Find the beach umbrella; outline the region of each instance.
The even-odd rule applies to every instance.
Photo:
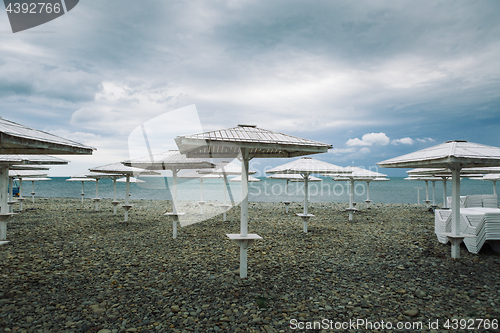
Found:
[[[80,195],[81,195],[81,201],[83,204],[84,200],[84,195],[85,197],[84,188],[84,182],[89,181],[96,181],[96,179],[89,178],[83,175],[81,176],[83,177],[76,177],[74,176],[68,179],[65,180],[68,181],[81,181],[82,183],[82,191]]]
[[[329,174],[333,173],[340,174],[344,174],[351,173],[351,171],[344,170],[342,167],[308,157],[302,157],[302,158],[271,169],[266,171],[266,173],[275,174],[300,174],[304,180],[304,209],[302,214],[295,214],[303,219],[303,232],[307,234],[307,223],[310,218],[315,216],[308,213],[308,186],[309,176],[312,174]]]
[[[493,194],[496,195],[497,195],[496,186],[496,182],[500,180],[500,175],[498,174],[487,174],[481,177],[476,179],[492,181],[493,185]]]
[[[124,221],[128,221],[128,212],[132,207],[134,205],[129,204],[130,184],[130,178],[134,175],[160,175],[160,173],[135,167],[126,166],[121,163],[113,163],[106,165],[95,167],[89,169],[90,172],[106,174],[110,174],[113,181],[114,195],[112,203],[114,207],[114,215],[116,215],[116,208],[119,203],[116,197],[116,182],[118,177],[119,178],[125,175],[126,183],[125,204],[121,206],[125,211],[124,217]]]
[[[304,178],[302,175],[298,174],[272,174],[267,176],[267,178],[272,179],[286,179],[285,195],[288,195],[289,183],[292,182],[304,182]],[[321,179],[310,175],[308,177],[308,182],[312,182],[321,181]],[[289,205],[292,203],[289,201],[282,201],[285,206],[285,211],[287,215],[289,212]]]
[[[173,238],[177,238],[177,222],[179,221],[179,217],[185,213],[178,212],[176,207],[177,203],[177,176],[179,171],[185,169],[195,169],[210,168],[215,166],[214,164],[197,158],[189,158],[182,154],[177,150],[169,150],[169,151],[162,153],[126,161],[121,163],[127,166],[131,166],[151,170],[170,170],[173,174],[172,189],[173,207],[173,212],[168,212],[163,215],[172,216],[173,224]]]
[[[467,235],[460,233],[460,176],[462,168],[481,167],[491,167],[500,166],[500,148],[464,141],[455,140],[445,142],[445,143],[377,163],[380,167],[413,168],[446,168],[452,171],[452,218],[451,233],[443,233],[442,236],[447,236],[451,243],[451,254],[452,258],[460,258],[460,244]]]
[[[24,178],[28,178],[45,177],[47,176],[47,173],[39,170],[30,169],[32,170],[9,170],[9,177],[12,179],[17,178],[19,181],[19,198],[18,196],[17,200],[19,203],[20,207],[20,211],[24,210],[23,209],[23,203],[24,199],[22,195],[22,182]],[[11,200],[13,199],[11,196]]]
[[[242,165],[242,192],[240,234],[227,234],[228,237],[240,246],[240,277],[244,279],[247,275],[247,252],[248,248],[254,240],[263,238],[256,234],[248,234],[248,184],[249,162],[252,158],[286,158],[327,152],[332,146],[328,144],[317,142],[259,128],[254,125],[238,125],[237,127],[177,137],[175,141],[181,152],[190,157],[209,157],[229,159],[238,158]]]
[[[58,158],[46,155],[1,155],[0,151],[0,206],[1,204],[0,213],[0,240],[6,240],[7,221],[9,217],[14,214],[10,210],[10,206],[14,203],[11,198],[9,202],[9,192],[12,198],[13,179],[9,177],[9,170],[11,166],[16,165],[63,165],[68,163],[68,161]],[[10,191],[6,190],[9,186],[9,182],[11,183],[10,187]],[[0,137],[1,139],[1,132]]]
[[[179,171],[178,176],[180,178],[198,179],[200,182],[200,201],[197,202],[200,206],[200,214],[204,214],[203,209],[203,207],[206,203],[203,198],[203,184],[205,179],[216,178],[214,179],[222,178],[223,176],[219,174],[213,174],[209,173],[205,174],[200,174],[198,171],[200,170],[196,170],[190,169],[192,170],[183,170]]]
[[[49,170],[50,168],[44,166],[36,165],[11,165],[9,169],[9,173],[10,175],[10,170],[35,170],[40,171],[45,170]],[[31,191],[32,199],[32,203],[34,203],[34,197],[36,193],[35,194],[34,187],[34,181],[42,180],[46,180],[48,179],[43,179],[37,178],[33,181],[32,179],[32,193]],[[26,178],[23,179],[26,180]]]
[[[452,179],[452,171],[448,169],[444,168],[418,168],[407,171],[410,177],[420,176],[435,177],[439,177],[443,182],[443,208],[448,208],[447,191],[447,181]],[[461,171],[461,176],[465,177],[481,175],[488,170],[491,172],[496,172],[500,171],[500,168],[463,168]]]
[[[437,207],[435,204],[435,182],[438,181],[443,181],[442,177],[423,176],[414,175],[403,179],[406,179],[404,180],[420,181],[424,181],[426,185],[426,199],[425,201],[428,206],[431,201],[429,200],[428,181],[432,182],[432,204],[431,206],[434,210],[436,206]],[[445,179],[444,182],[446,181]]]
[[[73,141],[65,139],[55,135],[28,127],[2,118],[0,118],[0,212],[0,241],[5,240],[7,227],[7,220],[13,214],[8,211],[7,194],[7,190],[9,179],[8,174],[9,166],[16,164],[45,164],[38,161],[29,162],[29,158],[20,157],[25,155],[10,155],[16,154],[43,155],[50,154],[65,155],[84,154],[91,155],[95,148],[89,147]]]
[[[32,203],[34,203],[34,198],[36,193],[35,192],[35,188],[34,186],[35,182],[40,181],[48,181],[52,180],[51,178],[43,177],[36,177],[32,178],[30,177],[26,177],[28,178],[23,178],[24,181],[31,181],[32,183],[32,193],[31,191],[32,199]]]
[[[69,179],[67,181],[74,179],[80,180],[86,178],[90,178],[96,181],[96,188],[95,197],[91,199],[94,201],[95,207],[95,211],[98,211],[98,204],[101,200],[101,198],[99,198],[99,180],[102,179],[107,179],[105,178],[114,179],[120,177],[122,177],[122,174],[103,173],[99,172],[89,172],[81,174],[80,174],[73,176]],[[82,183],[82,203],[83,201],[83,181]]]
[[[210,169],[204,169],[198,170],[198,173],[203,174],[211,173],[221,175],[224,179],[224,189],[223,204],[219,206],[223,207],[223,221],[226,221],[226,212],[229,208],[233,206],[234,202],[231,194],[227,176],[230,175],[237,175],[241,176],[242,172],[242,166],[234,164],[227,161],[223,161],[215,166],[214,168]],[[231,204],[229,206],[226,201],[228,190],[229,187],[230,199]],[[248,175],[257,173],[253,170],[248,170]]]
[[[387,175],[355,166],[348,166],[343,169],[350,171],[350,174],[344,175],[340,174],[327,174],[331,177],[336,181],[348,180],[350,182],[349,199],[349,207],[346,209],[349,213],[349,220],[352,220],[354,211],[355,213],[358,209],[354,208],[354,193],[355,189],[354,184],[355,181],[365,181],[367,184],[367,198],[365,201],[367,204],[367,208],[369,208],[369,204],[371,201],[369,198],[369,183],[372,181],[378,181],[387,180]]]

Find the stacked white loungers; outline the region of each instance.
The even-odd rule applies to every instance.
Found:
[[[460,213],[461,233],[474,236],[464,238],[464,242],[469,252],[476,254],[480,251],[485,242],[489,242],[495,251],[500,244],[500,209],[498,209],[498,203],[496,195],[474,195],[467,196],[461,209]],[[451,210],[436,210],[435,215],[435,232],[440,243],[448,243],[448,238],[441,233],[451,233]]]

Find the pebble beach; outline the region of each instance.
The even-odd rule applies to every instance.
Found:
[[[36,198],[34,203],[27,199],[23,210],[10,219],[7,228],[9,244],[0,247],[0,332],[286,332],[306,330],[313,331],[397,331],[396,324],[416,325],[403,331],[439,332],[468,331],[470,327],[460,328],[460,319],[477,329],[479,320],[492,323],[500,319],[500,256],[486,245],[478,255],[472,254],[462,245],[460,259],[450,259],[450,245],[439,243],[434,233],[434,214],[423,205],[405,204],[372,204],[369,210],[362,202],[353,220],[348,222],[347,203],[312,203],[308,212],[316,216],[310,219],[307,234],[302,232],[302,220],[293,214],[302,212],[302,203],[292,203],[288,215],[282,203],[249,203],[249,232],[259,234],[264,240],[255,241],[248,251],[248,278],[239,278],[239,247],[225,235],[239,232],[240,206],[228,210],[226,223],[220,214],[198,223],[178,228],[178,239],[172,239],[172,223],[163,213],[171,210],[171,202],[156,200],[132,200],[133,207],[129,212],[129,221],[123,223],[123,208],[114,216],[110,199],[101,200],[97,212],[91,200],[60,198]],[[365,322],[364,326],[336,326],[350,321]],[[217,206],[209,201],[204,208],[207,213]],[[448,324],[458,323],[457,330],[444,328],[448,319]],[[380,322],[391,323],[392,329],[383,328]],[[496,332],[500,330],[490,325],[486,331]]]

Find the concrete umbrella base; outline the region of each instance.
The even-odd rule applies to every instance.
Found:
[[[117,213],[117,207],[120,203],[120,202],[115,200],[110,203],[114,206],[113,213],[115,216]]]
[[[353,207],[354,208],[346,208],[346,211],[350,212],[349,213],[349,221],[352,221],[353,219],[353,214],[359,210],[357,209]]]
[[[124,222],[128,221],[128,212],[133,206],[134,205],[130,205],[124,204],[126,205],[122,205],[122,207],[125,211]]]
[[[242,236],[239,234],[225,234],[228,238],[236,242],[240,247],[240,266],[239,270],[240,274],[240,278],[247,278],[247,252],[249,247],[250,247],[254,240],[262,239],[263,238],[256,234],[247,234],[246,236]]]
[[[306,233],[307,233],[307,224],[309,219],[314,216],[313,214],[309,214],[297,213],[296,215],[302,218],[303,222],[303,232]]]
[[[285,210],[287,215],[289,212],[289,205],[292,203],[288,201],[284,201],[283,203],[285,206]]]
[[[220,207],[222,207],[224,209],[223,216],[223,221],[225,222],[227,221],[226,214],[227,209],[231,207],[231,205],[227,204],[221,204]]]
[[[171,216],[172,217],[173,229],[173,238],[176,239],[177,237],[177,224],[179,220],[179,216],[181,216],[185,214],[186,213],[178,213],[172,212],[168,212],[163,215],[167,216]]]

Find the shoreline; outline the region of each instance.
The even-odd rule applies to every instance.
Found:
[[[264,240],[254,242],[248,251],[248,279],[238,278],[239,248],[226,237],[226,233],[239,233],[239,206],[229,210],[227,223],[218,215],[199,223],[179,228],[177,239],[172,239],[172,223],[163,214],[172,203],[165,205],[159,200],[133,200],[128,222],[123,222],[123,209],[119,208],[117,216],[112,214],[111,198],[101,201],[99,211],[93,211],[93,203],[88,198],[82,206],[80,199],[35,197],[35,204],[26,199],[23,211],[11,218],[7,228],[9,244],[0,247],[2,283],[0,287],[0,332],[9,330],[73,332],[108,330],[112,332],[174,332],[189,329],[195,331],[288,332],[291,321],[310,322],[326,319],[343,322],[353,319],[363,319],[374,322],[423,322],[459,318],[500,319],[498,301],[500,256],[486,246],[478,255],[470,254],[462,244],[460,260],[450,259],[450,246],[439,243],[434,233],[434,216],[421,204],[372,204],[368,211],[363,203],[350,223],[343,203],[312,202],[308,211],[316,216],[309,221],[308,234],[302,233],[302,221],[292,213],[301,212],[301,203],[292,203],[288,216],[280,203],[249,202],[249,231],[259,234]]]

